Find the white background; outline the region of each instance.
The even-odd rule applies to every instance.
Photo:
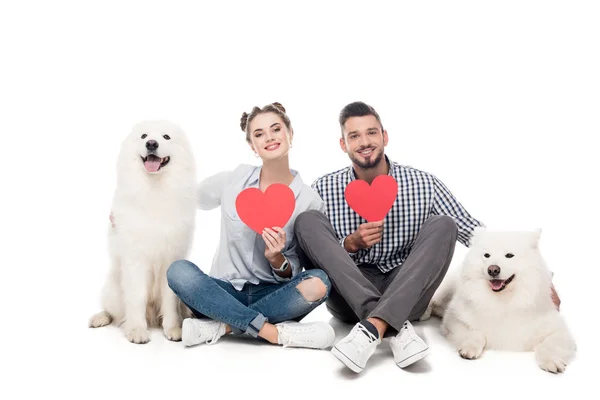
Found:
[[[455,394],[463,398],[502,398],[527,393],[556,399],[591,386],[597,357],[598,206],[598,152],[595,144],[600,128],[600,10],[596,1],[508,1],[376,2],[354,2],[213,2],[3,2],[0,8],[0,130],[2,137],[2,227],[1,329],[2,399],[55,394],[63,398],[284,397],[381,396],[399,398]],[[99,293],[108,267],[106,231],[116,176],[115,163],[121,141],[137,120],[164,117],[179,123],[191,137],[200,179],[243,162],[257,164],[238,125],[242,112],[277,100],[287,108],[296,134],[290,162],[308,184],[322,174],[347,166],[350,161],[338,146],[338,113],[346,103],[362,99],[379,110],[390,139],[386,152],[391,159],[436,174],[472,214],[492,228],[542,228],[542,250],[554,273],[563,313],[578,342],[579,353],[564,375],[554,376],[538,369],[532,354],[486,352],[479,361],[463,361],[440,336],[436,320],[416,327],[432,347],[432,355],[408,371],[397,368],[385,341],[361,375],[350,373],[327,351],[284,349],[244,339],[223,340],[215,345],[185,349],[154,331],[149,345],[131,345],[117,328],[87,329],[87,319],[99,309]],[[195,243],[190,258],[207,269],[217,246],[219,210],[198,213]],[[321,306],[307,320],[331,319]],[[351,327],[333,323],[340,339]],[[458,244],[454,266],[465,253]]]

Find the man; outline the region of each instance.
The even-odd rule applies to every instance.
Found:
[[[310,211],[300,214],[296,221],[295,230],[300,246],[315,267],[323,269],[329,276],[333,284],[327,306],[332,315],[345,322],[356,323],[350,333],[333,347],[332,352],[339,360],[356,373],[361,372],[383,337],[393,336],[390,342],[396,364],[403,368],[425,357],[429,351],[428,345],[417,335],[409,321],[418,319],[426,309],[430,300],[444,277],[453,257],[456,240],[468,247],[473,228],[482,224],[470,215],[438,178],[431,174],[393,162],[383,153],[388,141],[388,135],[376,111],[364,102],[355,102],[344,107],[339,118],[342,135],[340,145],[352,162],[352,166],[320,177],[312,185],[326,203],[326,214]],[[344,196],[345,187],[354,179],[366,180],[369,184],[382,173],[394,177],[398,183],[398,196],[387,216],[381,221],[368,223],[349,207]]]

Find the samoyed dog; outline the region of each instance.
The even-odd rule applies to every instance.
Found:
[[[539,247],[540,231],[500,231],[479,227],[474,231],[471,245],[462,264],[459,274],[449,275],[435,293],[427,311],[420,320],[425,320],[431,315],[442,317],[441,332],[457,349],[460,356],[466,359],[475,359],[480,357],[485,348],[490,349],[514,351],[533,351],[538,365],[543,370],[554,373],[563,372],[576,353],[576,344],[551,298],[552,277],[543,260]]]
[[[134,343],[145,343],[149,341],[148,327],[161,326],[168,340],[181,341],[181,325],[183,319],[192,313],[180,301],[167,284],[166,271],[173,261],[186,258],[193,239],[196,210],[195,193],[196,177],[195,160],[186,135],[180,127],[168,121],[144,121],[135,125],[122,144],[117,163],[117,184],[113,199],[108,244],[112,264],[101,294],[102,311],[90,317],[89,327],[100,327],[112,323],[122,326],[128,340]]]

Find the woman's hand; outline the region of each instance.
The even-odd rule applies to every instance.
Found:
[[[264,242],[265,240],[266,247],[264,255],[268,259],[271,264],[276,260],[283,250],[285,246],[286,240],[286,233],[281,227],[275,227],[273,229],[265,228],[262,235]]]

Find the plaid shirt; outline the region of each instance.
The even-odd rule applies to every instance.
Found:
[[[368,249],[361,249],[355,253],[349,253],[356,264],[367,263],[377,265],[381,271],[385,273],[401,265],[409,254],[422,224],[432,215],[447,215],[454,219],[458,227],[458,240],[465,246],[469,246],[473,228],[484,225],[471,216],[438,178],[433,175],[408,166],[401,165],[390,161],[386,155],[386,160],[390,166],[388,173],[398,181],[398,195],[390,211],[385,218],[382,240]],[[346,187],[352,180],[356,179],[353,168],[350,166],[320,177],[312,184],[312,188],[319,194],[326,204],[326,213],[335,231],[341,246],[346,237],[356,231],[360,224],[368,222],[349,207],[345,199],[344,192]]]

